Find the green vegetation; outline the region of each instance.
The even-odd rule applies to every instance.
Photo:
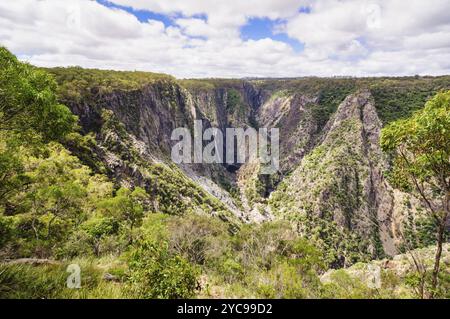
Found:
[[[241,103],[241,97],[238,91],[234,89],[230,89],[227,93],[227,101],[226,106],[227,104],[227,110],[231,113],[235,112]]]
[[[312,112],[313,116],[317,121],[319,127],[323,127],[327,122],[332,114],[336,111],[340,103],[350,94],[354,92],[355,88],[352,84],[343,82],[338,85],[334,86],[325,87],[319,92],[318,99],[318,103],[312,106]]]
[[[167,299],[190,298],[194,297],[197,284],[198,271],[188,261],[177,255],[170,254],[166,246],[161,244],[144,242],[137,248],[132,253],[129,264],[129,279],[134,295],[140,298],[151,299],[160,298]]]
[[[448,76],[433,78],[429,77],[409,78],[387,79],[381,79],[370,84],[370,89],[374,97],[378,113],[383,123],[387,124],[393,121],[410,117],[416,111],[422,109],[425,103],[437,93],[441,91],[450,89],[450,80]]]
[[[356,172],[341,170],[363,160],[342,137],[351,136],[359,124],[348,120],[332,134],[332,145],[317,148],[305,158],[306,167],[318,169],[310,178],[326,186],[334,194],[318,216],[311,205],[305,205],[298,210],[292,208],[293,197],[289,193],[289,185],[283,181],[269,201],[266,197],[279,181],[271,177],[255,179],[247,195],[251,203],[269,204],[275,214],[287,218],[259,224],[244,224],[219,199],[208,193],[160,153],[148,154],[131,134],[129,126],[122,122],[117,112],[138,122],[137,103],[133,93],[149,85],[158,86],[156,99],[164,102],[160,111],[173,115],[173,125],[184,123],[181,118],[185,105],[177,109],[183,86],[189,90],[221,90],[230,113],[239,118],[249,113],[242,91],[243,80],[174,80],[171,76],[139,72],[119,72],[71,68],[41,69],[20,62],[4,48],[0,48],[0,298],[185,298],[208,297],[303,298],[391,298],[409,296],[420,287],[423,277],[405,276],[384,270],[383,288],[375,289],[341,269],[333,274],[330,282],[322,280],[329,268],[357,267],[359,262],[369,262],[373,256],[366,251],[371,240],[338,225],[332,217],[337,207],[344,207],[343,215],[351,219],[352,211],[361,204],[359,181],[353,189],[343,178]],[[249,81],[263,90],[292,94],[295,90],[304,90],[305,94],[317,97],[313,112],[320,126],[324,125],[348,93],[362,84],[381,83],[387,79],[313,79]],[[442,95],[427,104],[422,120],[415,119],[419,125],[426,121],[439,129],[420,136],[420,141],[429,141],[440,135],[440,142],[448,140],[448,110],[448,96]],[[73,106],[83,106],[94,113],[95,120],[81,130],[76,116],[58,100]],[[411,238],[419,234],[422,246],[434,243],[428,232],[434,224],[425,219],[419,228],[411,227]],[[67,289],[68,265],[79,264],[81,271],[81,289]],[[446,296],[448,288],[447,266],[443,265],[433,289],[435,297]],[[107,98],[98,103],[98,98],[119,92],[123,93],[123,110],[115,111],[106,108]],[[400,112],[389,119],[390,111],[381,108],[388,120],[408,114],[405,105],[410,99],[400,95]],[[437,162],[420,161],[413,171],[424,168],[423,178],[427,179]],[[445,77],[429,80],[428,92],[445,85]],[[241,194],[224,176],[221,182],[237,199]],[[321,190],[307,186],[311,196],[317,196]],[[157,132],[169,123],[154,123]],[[426,151],[435,160],[443,154]],[[443,145],[425,144],[434,150]],[[377,98],[386,98],[377,91]],[[380,92],[389,90],[381,86]]]
[[[431,296],[435,293],[438,284],[442,246],[448,231],[447,224],[450,212],[450,91],[438,94],[426,104],[424,109],[414,114],[411,118],[397,121],[392,123],[383,130],[381,138],[381,147],[392,156],[393,165],[392,178],[393,184],[407,191],[415,191],[430,212],[431,217],[435,219],[437,246],[434,267],[432,275]],[[425,277],[427,273],[421,275]]]
[[[99,96],[116,91],[132,91],[153,83],[157,81],[174,81],[175,79],[168,75],[148,72],[128,71],[114,71],[108,70],[86,69],[79,67],[71,67],[67,68],[61,68],[43,69],[53,75],[59,84],[58,92],[62,96],[64,100],[78,101],[89,96]]]
[[[362,123],[354,118],[346,118],[338,126],[328,133],[326,139],[302,160],[299,167],[288,177],[283,180],[269,199],[269,204],[273,213],[296,224],[300,232],[309,238],[324,251],[328,268],[337,268],[351,265],[359,261],[367,261],[373,258],[380,258],[384,256],[383,252],[369,249],[370,246],[376,247],[375,238],[368,238],[367,234],[362,234],[355,230],[358,224],[367,223],[357,214],[366,201],[363,195],[363,179],[368,173],[363,163],[368,160],[361,154],[361,144],[354,137],[362,128]]]
[[[66,270],[69,263],[64,263],[36,266],[24,264],[6,264],[0,265],[0,297],[8,299],[42,299],[67,298],[80,299],[93,298],[97,299],[120,298],[133,298],[132,294],[126,290],[121,288],[117,282],[107,282],[103,280],[103,271],[94,264],[92,260],[80,259],[75,262],[80,265],[82,270],[81,285],[82,289],[67,289],[66,282],[69,274]]]
[[[2,89],[0,92],[0,132],[3,134],[14,135],[15,139],[20,139],[24,141],[43,142],[59,139],[64,136],[72,130],[76,123],[76,118],[72,114],[68,108],[58,103],[57,98],[54,92],[56,88],[56,83],[46,72],[35,70],[31,67],[24,64],[18,63],[17,59],[4,49],[0,47],[0,63],[1,71],[0,86]],[[9,144],[14,144],[10,139]]]
[[[320,125],[324,125],[330,116],[334,112],[345,97],[359,89],[369,89],[374,98],[378,114],[383,123],[387,124],[395,120],[409,117],[416,111],[422,108],[426,101],[440,91],[450,89],[450,76],[442,76],[440,77],[410,77],[388,78],[383,77],[377,78],[315,78],[315,77],[296,79],[282,79],[278,80],[268,79],[250,81],[255,85],[263,90],[268,92],[297,93],[301,93],[307,96],[317,98],[317,104],[312,105],[313,109],[313,114],[317,118]]]
[[[222,88],[236,89],[237,91],[243,85],[244,81],[235,79],[186,79],[184,80],[178,80],[179,84],[188,90],[195,91],[204,91],[217,89]]]
[[[178,82],[184,87],[189,90],[194,91],[203,91],[214,90],[215,86],[214,84],[208,81],[197,79],[188,79],[184,80],[179,80]]]

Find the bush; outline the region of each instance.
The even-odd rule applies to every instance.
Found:
[[[191,214],[181,218],[177,217],[173,217],[169,224],[170,237],[169,241],[170,245],[170,250],[180,255],[193,263],[201,265],[212,262],[221,256],[227,247],[227,239],[228,235],[226,225],[220,221],[207,217]]]
[[[100,256],[106,253],[116,253],[120,251],[121,242],[118,239],[116,235],[119,229],[119,223],[115,219],[107,217],[101,217],[97,216],[92,218],[81,224],[80,228],[73,232],[61,248],[56,251],[56,255],[59,257],[73,258],[79,256]]]
[[[11,220],[7,218],[0,215],[0,249],[3,248],[6,243],[12,238],[13,232]]]
[[[221,277],[223,278],[225,282],[229,283],[238,282],[242,281],[244,278],[244,270],[242,266],[242,265],[232,258],[226,258],[228,259],[224,259],[222,263],[218,265],[218,269],[220,272]]]
[[[258,287],[258,291],[263,298],[290,299],[302,299],[308,297],[307,289],[305,288],[302,276],[298,269],[288,263],[281,263],[269,271],[265,276],[261,276],[260,283]]]
[[[341,269],[334,272],[331,276],[331,282],[324,284],[322,294],[322,298],[341,299],[370,299],[375,297],[377,292],[375,290],[368,288],[366,284],[359,279],[350,276],[345,270]]]
[[[198,270],[187,262],[184,258],[170,253],[166,245],[157,246],[155,243],[143,242],[132,252],[129,259],[129,273],[128,278],[129,288],[138,298],[153,299],[169,299],[190,298],[194,297],[198,282],[197,283]]]
[[[291,226],[287,223],[283,222],[275,222],[271,223],[266,223],[256,226],[249,226],[243,227],[238,235],[234,239],[235,250],[239,250],[239,258],[243,266],[247,268],[253,268],[270,269],[277,261],[278,257],[286,255],[287,251],[287,245],[293,240],[297,238],[297,234],[293,231]]]

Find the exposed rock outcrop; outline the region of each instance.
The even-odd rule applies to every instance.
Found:
[[[350,231],[358,233],[362,238],[371,238],[371,244],[367,249],[375,257],[385,254],[394,255],[398,251],[395,244],[396,234],[392,231],[395,227],[393,214],[395,205],[393,190],[383,176],[383,172],[387,167],[378,142],[382,125],[377,115],[373,100],[368,91],[363,91],[346,98],[324,128],[323,133],[316,148],[302,160],[300,164],[284,182],[284,187],[273,194],[274,201],[272,207],[282,216],[288,213],[307,214],[313,214],[321,218],[332,220],[342,227]]]
[[[91,87],[85,88],[83,97],[63,100],[79,117],[84,133],[93,132],[99,146],[94,151],[107,168],[110,176],[119,184],[130,186],[139,185],[151,192],[157,191],[153,199],[155,210],[197,211],[220,216],[224,219],[238,219],[242,222],[261,222],[277,218],[293,219],[297,216],[311,216],[332,223],[361,240],[365,250],[373,257],[395,254],[403,242],[403,224],[418,215],[420,202],[392,188],[383,176],[388,166],[378,144],[381,127],[380,113],[385,119],[389,105],[375,105],[375,100],[384,102],[384,95],[379,92],[379,86],[375,87],[375,99],[368,90],[357,91],[356,82],[360,81],[365,88],[368,80],[305,79],[301,80],[179,80],[164,78],[128,89],[99,90]],[[175,141],[171,141],[172,129],[186,126],[192,133],[194,120],[203,120],[203,129],[216,126],[223,131],[229,127],[280,128],[280,172],[269,176],[260,174],[260,163],[232,164],[184,164],[176,166],[171,162],[170,153]],[[173,205],[162,208],[162,200],[173,201]]]
[[[375,260],[368,263],[358,263],[346,269],[334,270],[329,270],[321,276],[321,282],[326,284],[338,282],[339,274],[344,273],[351,278],[360,282],[372,288],[381,288],[376,285],[389,286],[389,274],[393,274],[398,278],[404,279],[409,275],[417,272],[416,261],[422,267],[428,271],[433,269],[436,246],[422,248],[413,250],[406,254],[402,254],[396,255],[389,259]],[[443,273],[448,273],[450,266],[450,244],[444,244],[443,249],[441,266]],[[415,297],[412,286],[401,285],[395,286],[395,290],[396,295],[401,295],[406,298],[411,298]]]

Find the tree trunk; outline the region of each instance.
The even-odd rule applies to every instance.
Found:
[[[129,242],[130,245],[134,244],[133,243],[133,236],[134,222],[132,222],[130,226]]]
[[[446,225],[447,219],[449,215],[449,204],[450,196],[449,192],[446,192],[444,203],[444,212],[442,217],[439,222],[438,228],[437,241],[437,248],[435,256],[435,260],[433,272],[432,277],[432,285],[431,298],[435,297],[436,290],[438,283],[438,278],[440,267],[440,261],[442,253],[442,247],[444,239],[444,234],[446,229]]]
[[[35,223],[36,219],[37,218],[33,217],[31,226],[34,232],[36,240],[39,240],[39,234],[37,229],[36,228]]]
[[[51,229],[50,229],[53,223],[56,218],[56,216],[54,216],[49,220],[48,225],[47,234],[45,239],[48,240],[50,237],[51,233]]]

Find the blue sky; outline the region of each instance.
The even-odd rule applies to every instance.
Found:
[[[248,20],[247,24],[240,29],[241,33],[241,37],[245,40],[250,39],[254,40],[258,40],[266,38],[270,38],[274,40],[283,42],[289,45],[297,52],[302,52],[304,48],[304,44],[295,39],[291,38],[285,33],[276,32],[276,25],[284,23],[284,21],[280,20],[271,20],[267,18],[252,18]]]
[[[246,24],[240,28],[240,32],[242,40],[259,40],[268,38],[288,44],[296,52],[301,52],[304,48],[304,43],[290,37],[286,33],[278,32],[276,26],[285,23],[285,20],[277,19],[273,20],[268,18],[249,18]],[[116,4],[106,0],[95,0],[99,3],[107,7],[114,8],[126,11],[134,15],[141,22],[146,22],[150,19],[160,21],[167,27],[171,26],[175,26],[175,19],[183,16],[179,13],[168,15],[156,13],[148,10],[136,10],[131,7]],[[198,14],[196,15],[192,15],[191,18],[197,18],[207,21],[207,16],[203,14]],[[297,10],[302,13],[309,13],[310,9],[307,7],[301,7]]]
[[[173,25],[173,19],[167,15],[155,13],[147,10],[137,10],[132,8],[132,7],[120,5],[111,2],[106,0],[95,0],[99,3],[107,7],[112,8],[123,10],[128,12],[134,15],[141,22],[147,22],[149,19],[163,22],[166,27],[172,25]]]

